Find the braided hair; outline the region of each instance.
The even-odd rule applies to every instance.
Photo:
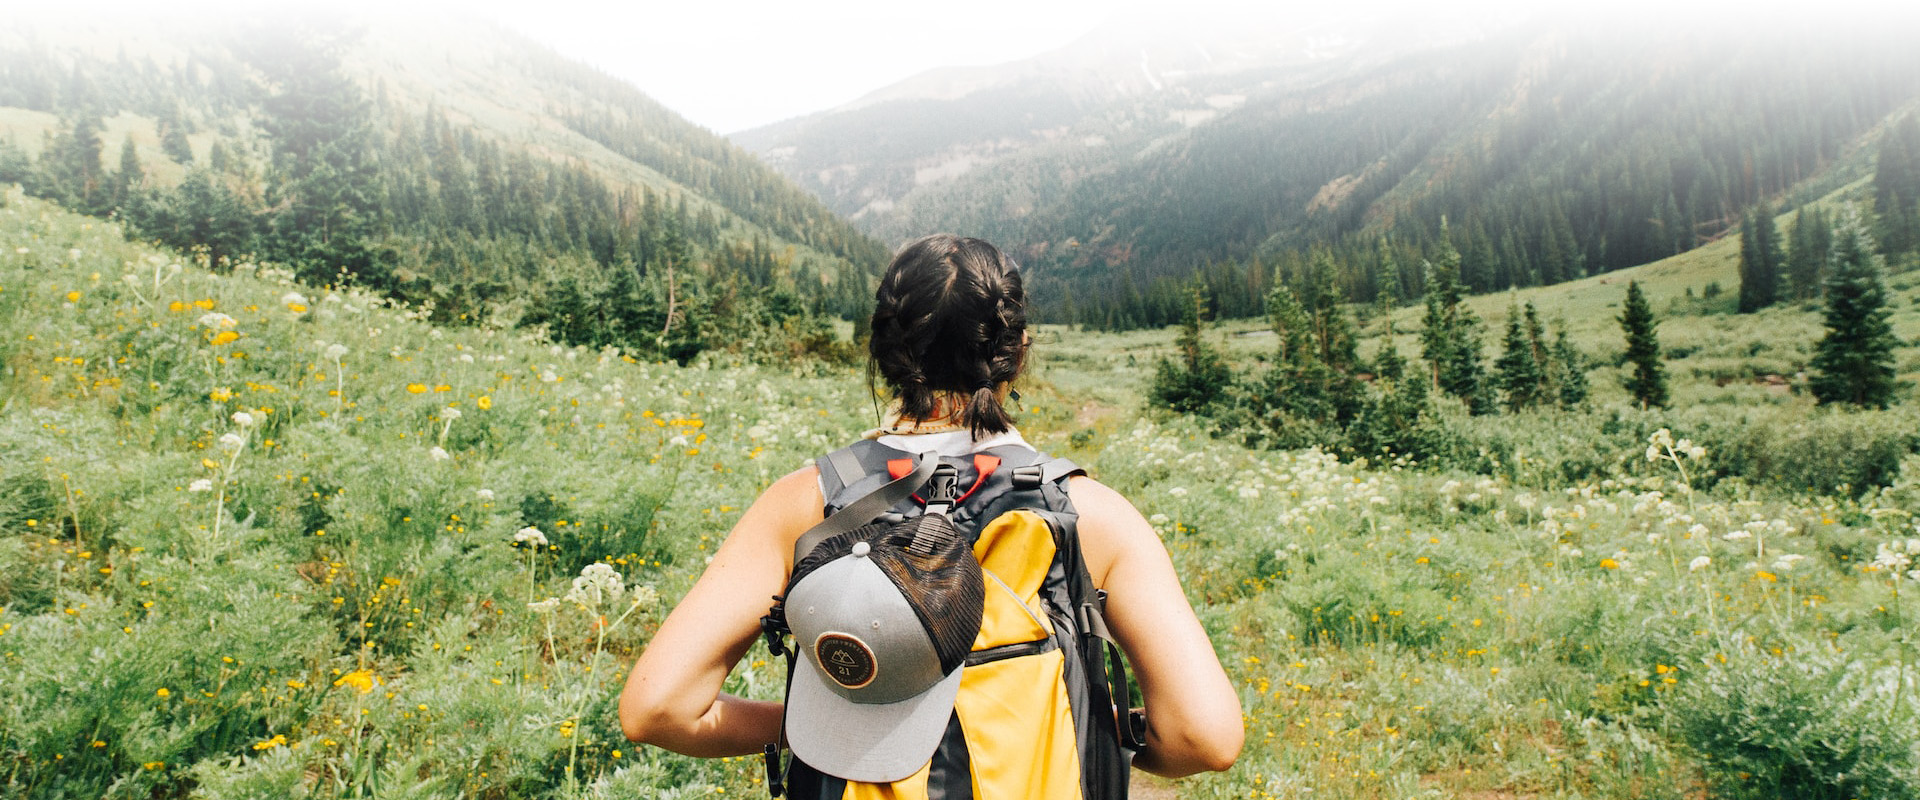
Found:
[[[967,424],[975,438],[1011,430],[1013,420],[999,401],[998,386],[1016,379],[1023,365],[1027,341],[1024,286],[1016,264],[990,242],[938,233],[909,242],[896,254],[878,286],[869,342],[870,380],[876,373],[898,400],[902,419],[926,420],[936,413],[942,395],[962,400],[958,421]]]

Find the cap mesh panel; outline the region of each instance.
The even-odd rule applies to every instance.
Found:
[[[940,660],[943,673],[961,666],[977,636],[983,618],[985,591],[981,568],[965,538],[943,514],[921,515],[900,523],[872,523],[820,542],[811,553],[796,564],[787,586],[787,594],[805,576],[827,563],[849,554],[856,542],[866,541],[871,549],[868,556],[899,589],[926,630]],[[918,535],[933,545],[930,553],[915,552],[908,549]]]

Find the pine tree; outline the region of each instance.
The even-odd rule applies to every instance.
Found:
[[[1822,281],[1825,274],[1832,241],[1832,229],[1825,213],[1817,207],[1810,209],[1803,207],[1796,212],[1791,228],[1786,270],[1794,298],[1803,300],[1819,295]]]
[[[1562,408],[1577,409],[1585,405],[1589,394],[1589,386],[1586,376],[1585,358],[1572,344],[1564,327],[1558,330],[1552,350],[1552,363],[1559,404]]]
[[[1470,309],[1463,306],[1464,292],[1458,277],[1459,255],[1451,246],[1445,234],[1446,226],[1443,219],[1440,241],[1439,263],[1427,262],[1424,324],[1421,332],[1422,356],[1428,362],[1434,387],[1467,402],[1470,414],[1484,414],[1493,411],[1493,394],[1484,373],[1480,322]]]
[[[1505,397],[1508,410],[1516,412],[1546,401],[1545,372],[1536,357],[1533,343],[1529,338],[1519,305],[1510,303],[1501,356],[1495,363],[1497,381]]]
[[[1395,342],[1395,332],[1392,320],[1388,319],[1386,323],[1386,329],[1373,361],[1374,372],[1379,379],[1395,381],[1401,381],[1406,375],[1406,359],[1400,353]]]
[[[1219,353],[1204,340],[1201,320],[1208,315],[1204,293],[1197,287],[1190,290],[1190,302],[1183,316],[1181,332],[1175,342],[1179,360],[1163,358],[1159,361],[1149,398],[1154,404],[1179,413],[1200,413],[1222,396],[1231,382],[1231,371]]]
[[[1763,205],[1744,216],[1742,228],[1742,245],[1739,267],[1741,283],[1738,309],[1740,313],[1750,313],[1773,304],[1778,300],[1781,265],[1781,249],[1779,233],[1774,223],[1772,210]]]
[[[144,181],[144,170],[139,160],[131,134],[130,133],[121,146],[118,170],[112,175],[110,206],[115,209],[124,208],[131,199],[132,194],[140,188]]]
[[[1313,355],[1314,345],[1308,313],[1291,290],[1284,285],[1277,284],[1269,292],[1267,298],[1267,308],[1270,326],[1278,338],[1278,361],[1284,364],[1299,363]]]
[[[1666,407],[1669,401],[1669,392],[1656,331],[1657,324],[1647,300],[1636,282],[1631,280],[1621,315],[1617,318],[1625,334],[1626,344],[1625,358],[1632,367],[1632,372],[1624,381],[1625,388],[1643,408]]]
[[[1881,260],[1859,215],[1850,207],[1834,232],[1833,273],[1826,283],[1825,336],[1816,344],[1810,388],[1821,404],[1842,402],[1860,406],[1884,408],[1892,402],[1898,388],[1892,351],[1899,344],[1891,328],[1887,298],[1881,275]]]

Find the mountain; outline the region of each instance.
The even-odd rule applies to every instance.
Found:
[[[1887,122],[1920,102],[1920,52],[1908,46],[1913,25],[1818,17],[1768,23],[1675,17],[1611,22],[1515,17],[1471,21],[1451,15],[1330,11],[1283,26],[1161,31],[1144,40],[1106,32],[1024,63],[926,74],[845,107],[733,136],[883,240],[895,241],[929,230],[953,230],[992,238],[1021,257],[1057,317],[1101,324],[1166,324],[1180,314],[1180,283],[1203,270],[1219,311],[1255,314],[1266,283],[1306,272],[1314,249],[1329,251],[1342,286],[1354,300],[1418,295],[1421,265],[1445,230],[1464,257],[1462,279],[1477,292],[1552,283],[1656,260],[1724,235],[1747,208],[1763,202],[1796,204],[1873,173],[1871,143]]]
[[[821,316],[858,316],[889,250],[739,147],[673,113],[632,86],[493,25],[459,18],[370,15],[345,21],[301,19],[133,24],[70,19],[0,29],[0,178],[79,210],[116,217],[138,236],[196,252],[216,269],[253,256],[287,264],[311,284],[354,281],[421,306],[443,322],[490,320],[542,325],[557,339],[682,358],[771,338],[818,349],[832,338]]]

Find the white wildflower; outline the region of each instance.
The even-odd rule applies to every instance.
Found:
[[[448,460],[452,457],[445,449],[439,446],[435,446],[430,449],[428,454],[431,459],[435,461],[443,461]]]
[[[220,437],[219,443],[222,448],[229,451],[237,451],[244,447],[245,440],[240,434],[229,432]]]
[[[291,291],[283,295],[280,299],[280,303],[284,305],[299,305],[304,306],[308,304],[308,299],[303,295],[297,292]]]
[[[230,316],[219,312],[210,312],[198,318],[198,324],[208,328],[232,328],[237,326],[237,321]]]
[[[459,409],[448,406],[441,409],[439,413],[439,418],[444,421],[449,421],[456,420],[462,416],[462,412]]]
[[[1663,447],[1670,447],[1675,444],[1669,429],[1663,427],[1651,435],[1648,440],[1652,445]]]
[[[231,417],[233,422],[243,428],[247,428],[253,426],[257,420],[248,412],[244,411],[237,411]]]
[[[1877,555],[1872,563],[1874,567],[1891,571],[1897,574],[1904,571],[1912,563],[1911,559],[1897,541],[1893,546],[1885,543],[1879,545]]]
[[[339,344],[330,344],[325,350],[325,354],[327,358],[337,361],[349,352],[346,346]]]
[[[1781,556],[1774,562],[1773,567],[1780,572],[1785,572],[1793,570],[1798,563],[1807,557],[1799,554],[1786,554]]]
[[[1704,458],[1707,452],[1705,447],[1696,444],[1686,451],[1689,458],[1696,461]]]
[[[1711,531],[1706,525],[1697,523],[1689,528],[1687,532],[1689,537],[1706,537],[1710,535]]]
[[[650,585],[633,586],[630,591],[631,599],[631,605],[636,608],[648,608],[656,605],[659,599],[657,591]]]
[[[1168,490],[1168,494],[1175,497],[1183,497],[1187,495],[1188,491],[1186,487],[1174,487]]]
[[[597,606],[603,603],[617,602],[624,590],[623,577],[610,566],[604,563],[593,563],[583,568],[580,575],[574,579],[572,587],[566,596],[567,601],[587,606]]]
[[[1154,526],[1164,526],[1170,523],[1170,519],[1165,513],[1154,513],[1149,518],[1150,524]]]
[[[514,541],[523,544],[529,544],[536,547],[545,547],[550,543],[542,531],[532,525],[520,529],[514,536]],[[491,492],[483,489],[488,495],[487,499],[491,499]]]
[[[213,484],[211,480],[206,478],[201,478],[193,481],[188,488],[188,492],[210,492],[213,488]]]
[[[1729,541],[1738,541],[1752,538],[1752,532],[1742,529],[1730,531],[1722,536],[1723,539]]]
[[[492,490],[484,488],[476,490],[476,494],[479,499],[483,501],[491,501],[495,499],[495,494]]]
[[[1694,573],[1711,565],[1712,559],[1708,556],[1702,555],[1691,560],[1689,564],[1689,571]]]
[[[556,610],[560,604],[560,598],[550,597],[544,600],[528,603],[527,607],[531,610],[537,613],[550,613]]]

